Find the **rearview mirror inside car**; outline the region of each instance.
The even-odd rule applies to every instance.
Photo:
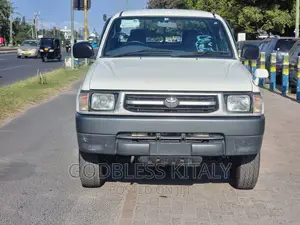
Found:
[[[94,56],[94,52],[93,48],[91,44],[87,42],[79,42],[73,45],[73,56],[76,58],[90,58]]]
[[[269,73],[268,70],[264,69],[263,69],[257,68],[259,69],[256,69],[254,74],[255,78],[268,78],[269,77]]]
[[[241,54],[241,58],[244,60],[257,60],[259,58],[260,52],[259,48],[255,45],[249,44],[245,44],[242,48]]]

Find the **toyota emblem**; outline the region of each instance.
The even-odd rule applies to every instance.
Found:
[[[179,104],[179,102],[177,98],[173,97],[169,97],[165,99],[164,103],[166,107],[170,108],[174,108],[178,106]]]

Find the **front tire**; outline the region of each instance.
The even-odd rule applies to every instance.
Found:
[[[258,180],[260,167],[260,153],[253,155],[240,156],[234,159],[231,178],[231,183],[234,188],[239,189],[249,190],[253,189],[256,185]]]
[[[94,188],[101,187],[105,182],[105,180],[103,174],[103,166],[99,165],[100,163],[99,155],[95,154],[80,152],[79,153],[79,173],[82,186],[88,188]]]

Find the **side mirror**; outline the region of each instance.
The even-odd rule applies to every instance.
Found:
[[[259,48],[256,45],[246,44],[242,47],[241,56],[241,58],[244,60],[257,60],[259,58],[260,52]]]
[[[300,56],[300,52],[299,51],[298,56]]]
[[[254,77],[257,78],[267,78],[269,77],[269,73],[268,70],[264,69],[261,69],[259,68],[255,70]]]
[[[76,58],[90,58],[94,56],[94,52],[93,48],[90,43],[86,42],[79,42],[73,45],[73,56]]]

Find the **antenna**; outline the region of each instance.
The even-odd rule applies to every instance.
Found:
[[[216,14],[215,10],[216,9],[212,10],[212,13],[214,17],[215,19],[216,17],[215,13]]]

